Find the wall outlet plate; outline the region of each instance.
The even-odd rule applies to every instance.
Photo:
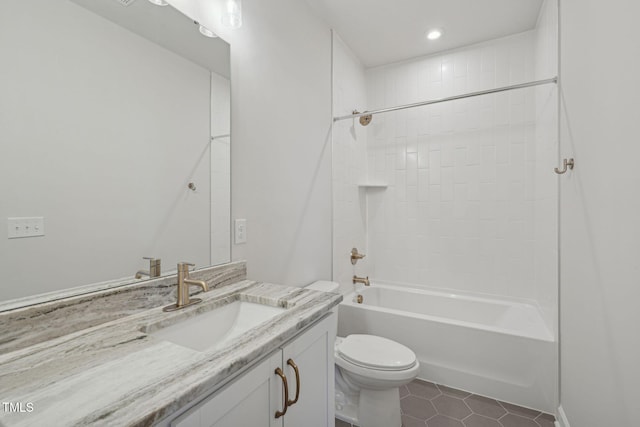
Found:
[[[235,219],[234,226],[234,244],[242,244],[247,242],[247,219]]]

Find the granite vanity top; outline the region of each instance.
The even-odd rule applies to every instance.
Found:
[[[229,379],[249,365],[267,355],[326,314],[341,301],[342,295],[245,280],[198,295],[204,302],[172,313],[163,312],[160,306],[40,342],[0,355],[0,402],[21,402],[24,412],[9,412],[0,407],[0,426],[91,425],[130,426],[151,425],[182,408]],[[287,308],[285,312],[257,327],[220,349],[200,352],[165,341],[141,332],[158,323],[167,325],[237,300],[254,302]]]

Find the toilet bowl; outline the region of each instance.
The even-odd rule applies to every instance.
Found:
[[[419,363],[412,350],[394,341],[381,337],[370,335],[355,334],[345,337],[337,337],[334,347],[336,383],[336,417],[363,427],[401,427],[401,418],[399,388],[415,379],[419,370]],[[338,292],[340,286],[334,282],[323,281],[314,283],[307,288],[329,292]]]

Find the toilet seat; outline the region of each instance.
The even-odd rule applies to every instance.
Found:
[[[379,371],[402,371],[410,369],[415,366],[417,361],[414,353],[408,348],[394,341],[379,336],[355,334],[336,341],[336,356],[353,365],[364,368]]]

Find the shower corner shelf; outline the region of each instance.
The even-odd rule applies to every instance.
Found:
[[[388,186],[388,184],[379,182],[364,182],[366,183],[362,183],[358,184],[358,188],[367,189],[386,189]]]

